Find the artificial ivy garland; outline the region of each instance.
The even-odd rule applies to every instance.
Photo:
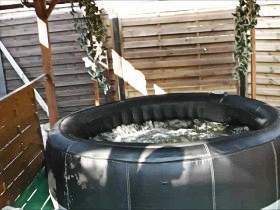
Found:
[[[248,69],[248,65],[251,53],[251,40],[250,31],[256,26],[257,22],[257,17],[259,14],[260,7],[256,2],[256,0],[239,0],[239,6],[237,6],[236,11],[233,15],[235,16],[235,46],[234,55],[236,63],[235,72],[235,76],[238,80],[242,76],[246,76]]]
[[[86,69],[90,75],[92,79],[97,81],[99,85],[102,89],[105,95],[110,90],[110,86],[108,80],[105,75],[105,69],[102,64],[102,63],[106,62],[107,57],[106,54],[106,49],[103,44],[106,40],[106,29],[103,23],[101,15],[101,11],[93,0],[79,0],[78,3],[79,9],[84,11],[82,12],[77,12],[74,5],[73,0],[71,5],[72,9],[71,13],[73,17],[74,21],[74,26],[79,35],[78,41],[81,47],[86,53],[88,58],[84,59],[86,65]]]

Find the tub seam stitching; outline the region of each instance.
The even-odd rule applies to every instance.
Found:
[[[211,175],[212,189],[212,206],[213,210],[216,210],[216,192],[215,175],[213,163],[213,158],[211,154],[207,144],[203,144],[207,154],[211,157],[209,158],[210,170]]]
[[[129,166],[127,162],[126,165],[126,178],[127,194],[127,206],[128,210],[131,210],[131,198],[130,185],[130,181]]]
[[[70,144],[66,150],[65,157],[64,165],[65,169],[64,175],[65,177],[66,190],[67,198],[67,206],[69,210],[70,208],[70,199],[69,190],[68,181],[67,166],[66,168],[67,161],[67,157],[69,153],[68,153],[73,144],[71,144],[71,146]]]

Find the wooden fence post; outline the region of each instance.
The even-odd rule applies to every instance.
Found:
[[[44,83],[45,87],[46,99],[48,105],[49,111],[49,122],[51,127],[55,124],[58,118],[57,109],[54,80],[52,65],[51,56],[51,49],[49,36],[48,21],[48,16],[50,15],[51,11],[54,7],[56,1],[52,0],[53,6],[47,9],[46,7],[46,1],[44,0],[34,0],[34,4],[37,16],[38,32],[40,45],[42,54],[42,58],[43,70],[46,75],[46,79]]]
[[[256,40],[255,29],[252,29],[251,32],[251,46],[252,50],[251,59],[251,97],[252,99],[256,99]]]
[[[122,55],[120,39],[119,23],[119,19],[117,18],[112,18],[112,27],[113,31],[114,45],[114,49],[117,54],[121,57]],[[124,82],[123,78],[122,78],[118,76],[117,79],[118,91],[118,95],[120,100],[124,100],[125,99]]]
[[[239,85],[240,91],[239,89],[240,93],[239,92],[240,96],[245,97],[247,96],[247,78],[248,78],[246,74],[242,73],[239,73],[240,80],[239,81]]]
[[[100,92],[99,85],[97,81],[92,80],[93,84],[93,90],[95,95],[94,104],[95,106],[99,106],[100,104]]]

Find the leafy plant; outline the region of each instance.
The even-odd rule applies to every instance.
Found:
[[[78,0],[78,6],[81,11],[76,11],[73,1],[71,5],[72,9],[71,13],[74,20],[74,24],[75,28],[79,35],[78,41],[82,49],[85,50],[87,56],[84,60],[86,64],[86,69],[90,75],[92,79],[97,81],[99,85],[103,90],[104,94],[107,94],[110,89],[110,86],[108,80],[105,75],[105,69],[102,63],[106,63],[107,58],[106,53],[106,49],[104,46],[106,39],[106,29],[103,23],[101,15],[102,15],[102,11],[101,11],[93,0]]]
[[[248,69],[248,65],[251,53],[251,40],[250,31],[256,26],[257,22],[257,17],[259,14],[260,7],[256,2],[256,0],[239,0],[239,5],[237,6],[236,11],[233,15],[235,16],[235,46],[234,55],[236,63],[235,72],[235,76],[238,80],[242,75],[242,77],[246,76]]]

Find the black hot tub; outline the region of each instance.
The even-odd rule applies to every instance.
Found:
[[[171,94],[134,98],[97,107],[88,108],[70,115],[59,121],[54,129],[50,131],[47,144],[46,155],[50,193],[60,206],[70,210],[164,210],[209,209],[260,209],[271,204],[279,198],[280,131],[280,114],[276,109],[262,102],[239,97],[202,93]],[[89,139],[99,133],[110,130],[122,124],[142,123],[149,120],[161,121],[171,119],[195,119],[193,118],[222,122],[247,125],[251,131],[241,134],[214,138],[192,143],[158,144],[99,142]]]

